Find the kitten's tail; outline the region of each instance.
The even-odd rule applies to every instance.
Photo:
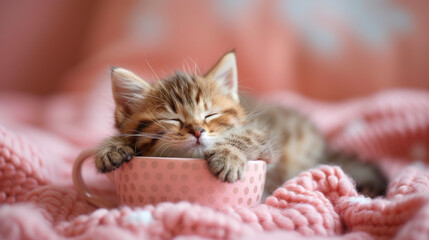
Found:
[[[384,195],[387,189],[388,181],[384,173],[374,164],[357,156],[355,154],[332,150],[328,150],[325,158],[324,163],[331,165],[337,165],[341,167],[345,173],[349,175],[356,183],[356,187],[359,192],[365,195],[372,197]]]

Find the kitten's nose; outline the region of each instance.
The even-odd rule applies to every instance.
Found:
[[[205,130],[204,128],[197,128],[199,129],[194,129],[190,130],[191,135],[192,134],[197,138],[199,138],[201,135]]]

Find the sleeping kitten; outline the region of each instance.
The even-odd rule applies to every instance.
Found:
[[[223,56],[205,76],[178,73],[154,84],[149,84],[131,72],[121,68],[112,68],[111,75],[113,94],[116,106],[115,113],[115,126],[120,133],[107,139],[100,145],[94,161],[99,172],[109,172],[119,167],[123,162],[131,160],[133,156],[181,157],[202,158],[206,159],[210,171],[222,181],[234,182],[242,178],[248,159],[263,159],[269,163],[266,184],[266,192],[271,192],[290,178],[302,171],[322,163],[332,162],[339,165],[354,178],[358,185],[372,195],[383,193],[386,186],[386,181],[378,169],[371,165],[348,158],[332,158],[321,135],[307,119],[295,111],[273,106],[267,106],[246,112],[239,102],[235,52],[230,52]]]

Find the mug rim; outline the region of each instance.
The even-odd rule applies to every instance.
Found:
[[[159,160],[166,160],[183,161],[202,161],[206,162],[207,160],[200,158],[188,158],[170,157],[160,157],[142,156],[134,156],[128,163],[132,161],[134,159],[138,159],[143,160],[141,159]],[[253,163],[252,164],[263,162],[266,163],[266,161],[258,159],[256,160],[247,160],[248,165],[249,163]]]

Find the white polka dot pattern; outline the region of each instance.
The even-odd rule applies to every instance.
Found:
[[[119,168],[116,173],[116,183],[118,198],[122,205],[137,206],[142,206],[148,204],[154,204],[166,201],[171,202],[186,201],[193,202],[216,208],[220,208],[227,205],[234,206],[245,206],[250,207],[259,204],[263,192],[265,177],[266,163],[262,161],[249,161],[246,173],[242,180],[234,183],[223,183],[211,174],[208,170],[206,161],[199,159],[156,158],[144,157],[135,157],[133,160]]]

